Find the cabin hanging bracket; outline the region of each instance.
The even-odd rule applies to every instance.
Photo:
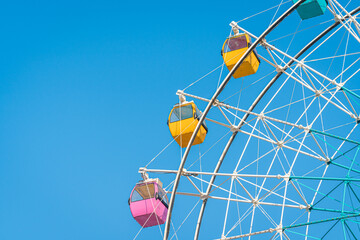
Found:
[[[147,172],[146,173],[146,168],[141,167],[141,169],[140,167],[138,172],[142,175],[141,176],[145,182],[146,181],[149,180],[149,176]]]
[[[176,94],[179,96],[179,100],[181,104],[186,103],[186,96],[185,98],[184,94],[182,90],[178,90]]]
[[[238,24],[234,21],[233,21],[229,24],[232,28],[233,33],[234,31],[234,36],[235,36],[239,34],[239,29]]]

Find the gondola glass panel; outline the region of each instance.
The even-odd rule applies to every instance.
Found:
[[[172,136],[181,147],[187,147],[191,137],[199,121],[200,117],[199,111],[197,109],[196,105],[192,102],[188,102],[180,105],[176,104],[170,113],[168,120],[168,124],[170,132]],[[192,145],[199,144],[203,142],[206,136],[208,130],[204,121],[198,132]]]
[[[223,45],[222,51],[222,56],[226,65],[230,72],[235,65],[249,48],[251,44],[251,39],[248,34],[241,34],[236,36],[228,38]],[[257,55],[256,50],[252,51],[244,60],[240,66],[233,75],[234,78],[238,78],[250,75],[256,73],[260,64],[260,60]]]
[[[161,186],[156,182],[139,182],[134,188],[129,199],[130,210],[135,220],[143,227],[149,227],[162,224],[166,221],[167,214],[168,208],[168,200],[166,194],[163,190]]]

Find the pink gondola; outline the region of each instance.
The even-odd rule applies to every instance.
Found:
[[[168,209],[168,199],[166,194],[162,188],[161,182],[157,179],[151,179],[153,180],[142,181],[136,184],[136,185],[132,191],[129,200],[130,210],[135,220],[144,228],[162,224],[165,223],[167,215]]]

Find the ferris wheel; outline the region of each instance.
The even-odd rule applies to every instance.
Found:
[[[129,204],[132,215],[139,225],[139,231],[134,234],[134,239],[302,239],[360,239],[360,23],[360,2],[348,0],[291,0],[280,4],[238,21],[229,23],[231,32],[222,45],[221,53],[224,63],[178,92],[179,102],[171,109],[167,123],[171,135],[170,140],[160,152],[138,171],[143,179],[137,183],[130,195]],[[252,21],[256,21],[259,29],[252,30],[246,26],[253,26]],[[265,20],[271,12],[270,24]],[[176,161],[168,161],[175,158],[175,152],[179,154]]]

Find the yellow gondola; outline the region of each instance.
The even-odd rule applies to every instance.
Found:
[[[171,135],[182,148],[187,146],[194,131],[199,121],[201,114],[192,100],[191,102],[184,102],[180,104],[176,104],[171,111],[168,120],[168,124]],[[198,132],[192,145],[196,145],[202,143],[204,140],[208,131],[207,127],[204,120]]]
[[[247,34],[239,34],[229,38],[224,42],[221,53],[227,68],[231,71],[234,66],[240,59],[248,49],[251,44],[251,37]],[[233,75],[234,78],[238,78],[250,75],[256,73],[260,64],[260,60],[257,54],[255,49],[251,54],[247,56],[240,66]]]

